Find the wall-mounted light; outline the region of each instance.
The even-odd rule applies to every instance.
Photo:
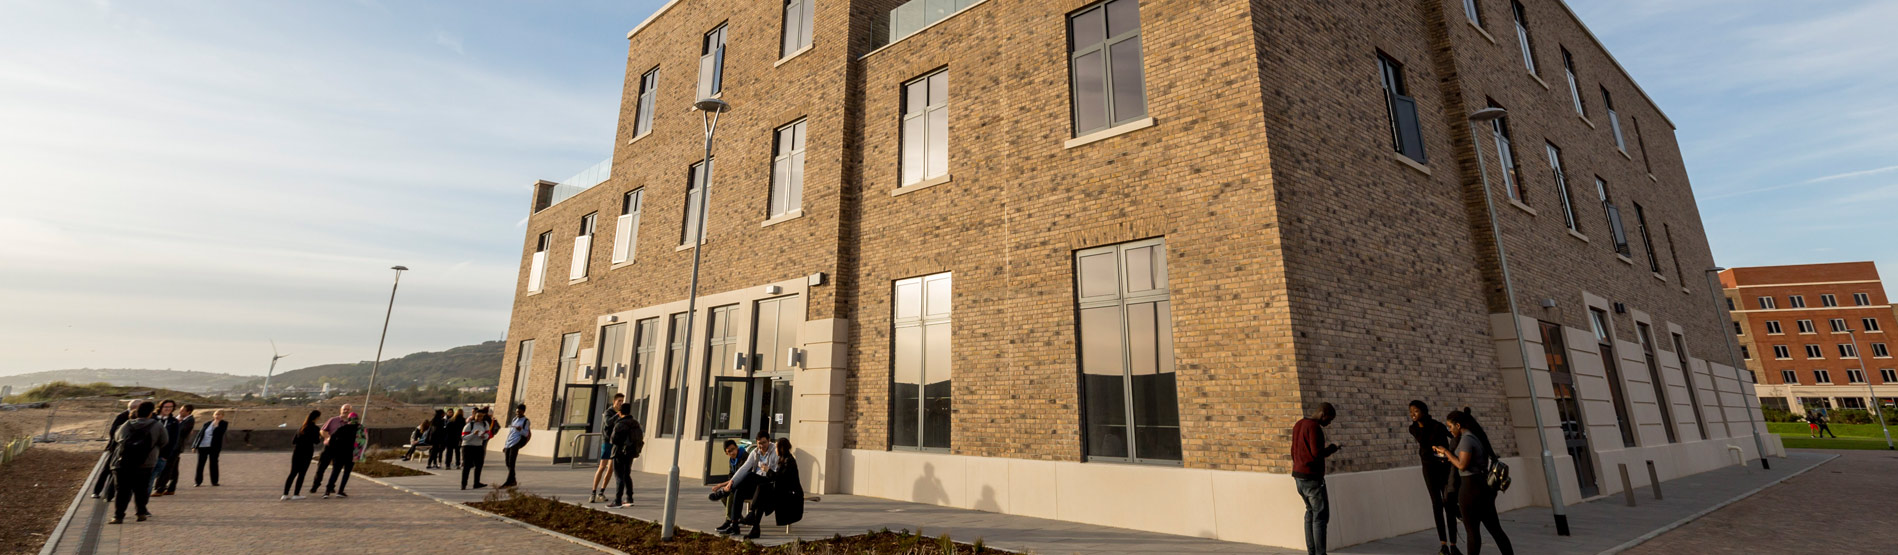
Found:
[[[804,359],[802,350],[793,347],[787,349],[786,359],[789,366],[798,367],[804,367]]]
[[[822,286],[825,282],[826,274],[822,272],[818,272],[810,275],[808,278],[808,286]]]
[[[765,290],[766,294],[774,295],[778,294],[782,292],[782,287],[775,285],[769,285],[765,286]]]
[[[1546,298],[1542,300],[1540,305],[1542,308],[1549,309],[1555,308],[1557,304],[1556,300],[1552,298]]]

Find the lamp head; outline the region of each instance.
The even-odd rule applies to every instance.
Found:
[[[1471,113],[1468,117],[1472,122],[1485,122],[1501,118],[1507,114],[1505,109],[1498,107],[1487,107]]]
[[[390,268],[397,271],[407,271],[410,269],[405,266],[397,265]]]
[[[731,110],[731,105],[723,100],[712,98],[707,98],[696,101],[692,106],[697,110],[710,113],[723,113]]]

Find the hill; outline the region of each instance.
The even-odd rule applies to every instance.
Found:
[[[248,381],[253,377],[209,372],[144,369],[97,369],[85,368],[47,371],[0,377],[0,386],[11,386],[16,393],[39,385],[62,381],[79,384],[107,383],[117,385],[159,388],[200,393],[225,390]]]
[[[500,341],[490,341],[437,352],[421,352],[383,361],[376,377],[378,388],[405,388],[413,386],[462,387],[495,386],[498,382],[505,344]],[[321,389],[326,382],[333,388],[356,389],[367,387],[373,361],[364,361],[356,363],[319,365],[279,373],[270,380],[274,391],[282,387],[294,386],[301,389]],[[264,379],[254,378],[237,386],[246,390],[254,390],[262,385]]]
[[[124,386],[101,383],[79,384],[61,381],[41,385],[6,398],[5,401],[11,403],[25,403],[72,398],[99,397],[111,399],[147,398],[154,399],[170,399],[185,404],[195,404],[203,406],[222,406],[230,403],[206,398],[193,393],[146,386]]]

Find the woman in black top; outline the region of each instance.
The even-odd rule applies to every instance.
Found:
[[[459,441],[468,421],[460,408],[452,409],[452,417],[448,423],[448,430],[456,445],[460,445]],[[447,450],[443,468],[453,469],[465,464],[460,449],[452,447]]]
[[[1479,555],[1482,546],[1480,528],[1488,529],[1502,555],[1513,555],[1513,548],[1501,525],[1495,505],[1496,492],[1487,483],[1487,466],[1493,455],[1492,447],[1482,429],[1467,412],[1458,411],[1446,415],[1447,427],[1456,437],[1454,450],[1436,446],[1435,451],[1443,455],[1458,470],[1459,478],[1458,499],[1465,527],[1469,555]]]
[[[1440,542],[1440,555],[1460,554],[1456,547],[1456,508],[1453,496],[1455,489],[1451,484],[1455,469],[1444,456],[1437,454],[1434,450],[1438,447],[1450,447],[1450,433],[1444,424],[1432,418],[1427,405],[1420,400],[1412,400],[1409,405],[1408,413],[1413,423],[1407,429],[1417,442],[1422,472],[1432,507],[1432,514]]]
[[[348,417],[347,421],[333,433],[323,452],[322,459],[334,465],[325,489],[324,499],[329,498],[333,494],[347,499],[346,489],[349,476],[353,469],[358,431],[361,429],[361,420],[357,414],[351,413]],[[340,487],[338,483],[339,476],[341,480]]]
[[[284,493],[280,500],[305,499],[301,496],[294,494],[300,491],[316,446],[321,443],[320,429],[316,423],[322,412],[318,410],[312,410],[293,438],[293,451],[291,461],[291,472],[286,478]]]
[[[427,463],[425,467],[429,469],[435,469],[441,466],[444,451],[449,448],[449,433],[447,429],[446,412],[440,409],[436,409],[430,421],[430,434],[427,440],[429,446]],[[458,429],[453,433],[458,434]]]

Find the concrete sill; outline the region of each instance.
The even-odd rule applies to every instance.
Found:
[[[1545,90],[1552,90],[1551,86],[1537,74],[1530,72],[1529,73],[1525,67],[1525,73],[1529,76]]]
[[[1070,149],[1154,126],[1156,122],[1153,118],[1147,117],[1070,139],[1064,143],[1064,149]]]
[[[1654,174],[1650,173],[1646,175],[1651,181],[1652,182],[1658,183],[1658,179]]]
[[[1567,231],[1569,235],[1578,239],[1586,243],[1592,242],[1589,237],[1585,235],[1574,229],[1568,229]]]
[[[569,285],[574,285],[587,282],[590,279],[587,277],[581,277],[583,278],[571,279],[570,278]]]
[[[646,137],[651,136],[652,132],[648,129],[643,133],[629,140],[626,144],[630,146],[631,145]]]
[[[797,219],[803,217],[803,213],[800,208],[799,210],[790,211],[783,215],[773,218],[768,219],[761,224],[761,228],[769,227],[781,223]]]
[[[683,244],[675,247],[675,252],[681,252],[692,249],[695,245],[687,244]],[[698,246],[703,246],[707,242],[701,241]]]
[[[949,174],[925,180],[911,185],[901,186],[891,191],[890,195],[894,197],[929,188],[939,185],[951,182],[953,177]]]
[[[1592,129],[1598,129],[1598,126],[1595,124],[1584,115],[1578,113],[1577,117]]]
[[[1470,21],[1467,17],[1463,20],[1482,37],[1495,46],[1497,43],[1493,36],[1473,21]]]
[[[528,296],[533,296],[538,295],[544,292],[546,290],[542,289],[543,290],[537,290],[529,291],[525,294]]]
[[[1401,164],[1426,176],[1432,176],[1430,168],[1400,153],[1391,151],[1393,158]]]
[[[1616,154],[1620,154],[1622,158],[1627,158],[1629,162],[1634,162],[1634,157],[1628,155],[1628,151],[1617,148],[1615,151]]]
[[[775,62],[773,66],[775,68],[782,65],[812,49],[812,45],[807,45],[791,53]]]
[[[1509,204],[1533,216],[1539,215],[1537,210],[1513,198],[1509,200]]]
[[[1626,264],[1632,266],[1635,262],[1627,256],[1617,253],[1616,255],[1617,259]]]
[[[1653,277],[1658,280],[1664,282],[1669,281],[1662,274],[1658,273],[1652,273]]]

